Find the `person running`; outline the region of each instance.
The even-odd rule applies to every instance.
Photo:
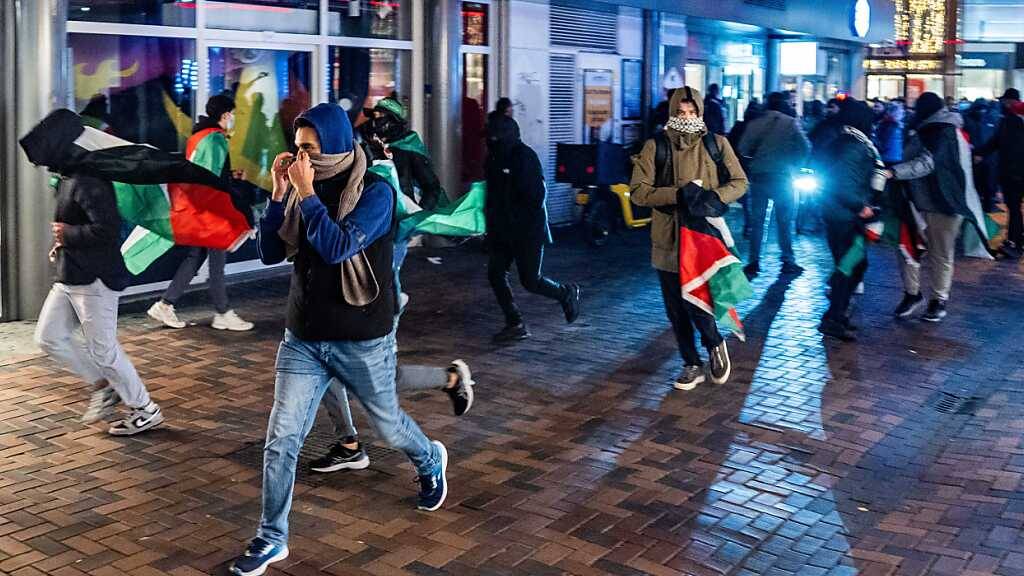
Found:
[[[354,145],[351,123],[345,111],[335,104],[320,104],[302,113],[295,121],[295,144],[299,154],[282,153],[274,159],[274,185],[270,204],[257,229],[261,262],[272,265],[290,257],[294,263],[288,298],[286,328],[276,362],[274,405],[269,418],[264,452],[262,514],[257,535],[231,566],[231,573],[242,576],[262,574],[268,565],[288,557],[288,516],[291,508],[298,454],[314,422],[318,406],[333,377],[361,402],[382,439],[407,455],[418,472],[420,487],[418,509],[429,511],[440,509],[448,493],[446,473],[449,458],[443,443],[430,440],[398,404],[395,386],[395,349],[394,318],[397,307],[392,268],[396,191],[382,178],[367,172],[367,159],[361,147]]]
[[[748,163],[751,186],[751,239],[747,266],[743,270],[750,279],[760,274],[760,259],[769,199],[774,202],[777,227],[777,240],[781,253],[782,265],[781,272],[785,275],[797,275],[803,272],[803,268],[797,264],[792,243],[795,197],[792,185],[793,174],[800,169],[810,150],[810,143],[788,102],[786,93],[776,92],[769,95],[767,102],[767,111],[748,125],[739,146],[739,154],[750,159]]]
[[[561,284],[543,276],[542,269],[544,246],[552,241],[548,224],[545,204],[546,190],[541,164],[535,152],[520,139],[519,126],[513,118],[493,113],[488,124],[487,191],[485,213],[490,255],[488,265],[489,281],[505,317],[505,327],[492,338],[497,344],[525,339],[530,336],[521,312],[515,303],[508,277],[512,263],[516,264],[521,284],[527,291],[560,302],[567,323],[573,323],[580,314],[581,290],[578,284]]]
[[[815,152],[814,165],[821,177],[823,197],[830,205],[823,211],[828,245],[836,266],[830,278],[830,304],[822,319],[818,329],[822,334],[845,341],[856,340],[855,329],[849,318],[850,301],[855,290],[862,280],[868,264],[866,251],[851,250],[863,238],[865,226],[877,217],[873,207],[876,198],[884,188],[885,178],[881,159],[869,136],[872,126],[873,112],[864,102],[848,98],[839,103],[840,110],[833,118],[843,127],[840,133]]]
[[[657,272],[667,314],[673,328],[684,367],[673,385],[679,390],[691,390],[706,380],[704,366],[695,344],[695,332],[699,332],[710,359],[708,372],[712,382],[718,384],[726,382],[731,371],[731,363],[725,341],[719,332],[714,317],[683,299],[680,278],[679,224],[676,220],[676,208],[685,204],[685,192],[690,187],[697,186],[714,191],[726,206],[745,194],[748,181],[739,161],[725,137],[715,135],[714,139],[730,176],[727,181],[721,181],[714,160],[703,141],[708,129],[703,121],[703,102],[697,89],[683,87],[673,92],[669,109],[672,113],[663,134],[646,141],[640,154],[634,157],[634,167],[630,185],[631,198],[638,205],[653,208],[651,225],[652,263]],[[659,165],[658,159],[659,137],[668,148],[664,163]]]
[[[73,126],[80,133],[85,131],[80,117],[69,111],[58,111],[49,116],[22,139],[21,144],[33,164],[45,166],[58,175],[54,221],[51,225],[53,245],[50,255],[56,269],[54,282],[40,313],[34,337],[39,348],[81,378],[91,388],[91,400],[81,420],[89,424],[108,418],[121,401],[131,410],[128,416],[113,423],[108,430],[111,435],[129,436],[154,428],[165,421],[161,409],[154,401],[117,339],[118,302],[120,294],[128,285],[129,275],[120,252],[121,218],[117,208],[113,186],[110,181],[79,173],[69,167],[69,147],[50,145],[51,131],[62,125]]]
[[[973,174],[966,174],[962,165],[959,141],[962,122],[960,114],[949,111],[941,97],[931,92],[925,92],[916,100],[914,117],[910,123],[904,161],[886,171],[886,177],[906,182],[911,203],[923,217],[928,250],[925,258],[930,271],[930,298],[923,319],[930,322],[940,322],[945,316],[953,278],[956,242],[965,216],[971,214],[966,197],[968,180],[973,178]],[[905,319],[913,315],[925,301],[920,289],[920,264],[900,257],[904,296],[894,312],[896,318]]]
[[[190,247],[185,258],[179,266],[170,284],[159,300],[148,309],[148,315],[168,327],[177,329],[186,327],[186,323],[178,318],[175,307],[204,262],[209,259],[208,292],[216,312],[211,325],[216,330],[244,331],[253,330],[253,323],[243,320],[229,305],[224,276],[226,257],[226,251],[194,247]],[[186,145],[186,154],[189,160],[221,176],[229,187],[242,186],[243,173],[231,170],[227,136],[233,130],[235,101],[227,95],[215,95],[208,100],[205,108],[207,115],[200,117]]]

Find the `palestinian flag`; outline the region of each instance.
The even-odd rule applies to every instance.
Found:
[[[867,242],[877,242],[884,236],[886,225],[880,221],[874,221],[864,225],[862,233],[855,236],[850,246],[847,251],[836,265],[836,270],[846,276],[851,277],[855,268],[867,258]]]
[[[50,114],[20,141],[31,162],[64,173],[85,174],[113,182],[119,211],[124,222],[134,227],[121,247],[127,268],[134,274],[141,272],[158,257],[176,244],[233,251],[252,235],[251,213],[244,199],[234,197],[226,181],[208,169],[190,161],[181,155],[126,141],[82,124],[81,118],[71,110],[61,109]],[[217,155],[212,149],[213,141],[203,142],[214,135],[208,134],[189,143],[189,154],[213,168]]]
[[[486,191],[486,183],[482,181],[472,183],[469,191],[453,203],[444,204],[433,210],[424,210],[401,191],[396,170],[391,160],[379,160],[374,162],[369,171],[388,181],[396,191],[398,200],[396,206],[398,222],[397,240],[405,240],[419,234],[428,234],[463,237],[482,235],[486,230],[484,210]]]
[[[676,219],[680,224],[679,237],[680,279],[683,298],[730,328],[741,341],[745,341],[745,334],[735,306],[753,294],[750,284],[743,272],[741,262],[734,252],[734,243],[728,227],[723,218],[693,217],[680,213]]]
[[[906,194],[904,184],[900,182],[891,182],[888,196],[888,205],[883,209],[884,227],[879,241],[883,244],[896,247],[907,263],[915,267],[919,267],[923,256],[927,249],[927,243],[923,233],[923,220],[913,207]]]
[[[412,131],[404,137],[388,144],[388,148],[393,148],[417,154],[429,159],[429,154],[425,145],[417,132]],[[447,191],[442,188],[442,194],[439,195],[438,201],[438,208],[442,207],[450,201]]]

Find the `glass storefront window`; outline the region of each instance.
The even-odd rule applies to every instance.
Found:
[[[904,97],[904,78],[899,76],[871,75],[867,77],[867,95],[868,99],[881,98],[879,99],[890,100]]]
[[[252,31],[270,31],[286,33],[301,33],[316,34],[319,30],[319,0],[223,0],[206,2],[207,28]]]
[[[410,0],[328,0],[328,30],[330,35],[405,40],[411,39],[411,16],[412,8]]]
[[[475,2],[462,2],[462,31],[463,37],[462,41],[463,45],[483,46],[488,44],[488,11],[489,5]]]
[[[198,70],[193,39],[181,39],[72,33],[68,35],[69,83],[73,90],[74,107],[89,124],[132,142],[145,143],[170,151],[180,151],[191,132],[195,90],[198,79]]]
[[[957,90],[957,98],[965,98],[972,101],[978,98],[994,99],[1002,95],[1006,87],[1006,71],[996,69],[962,69],[960,81]]]
[[[226,92],[234,96],[236,102],[234,131],[229,141],[232,169],[245,171],[247,180],[266,190],[272,190],[271,163],[276,154],[292,148],[294,137],[292,126],[295,118],[311,106],[311,52],[300,51],[269,50],[253,48],[232,48],[210,47],[209,52],[209,95]]]
[[[410,94],[411,68],[411,52],[403,50],[331,46],[329,50],[327,75],[328,81],[328,100],[338,104],[348,112],[355,126],[366,120],[362,113],[363,108],[371,108],[381,99],[396,93],[407,106]]]
[[[485,145],[486,135],[485,124],[488,102],[487,82],[488,70],[488,56],[484,54],[464,53],[462,63],[463,93],[461,110],[462,120],[462,153],[461,174],[463,183],[484,179],[484,162],[486,155]]]
[[[100,2],[93,0],[67,0],[68,20],[79,21],[191,27],[195,26],[195,2],[187,0],[168,2],[152,0],[139,1],[135,0],[107,0]]]
[[[908,74],[906,81],[906,98],[908,106],[913,106],[919,96],[925,92],[931,92],[935,93],[941,97],[944,97],[943,77],[940,75],[912,75]]]

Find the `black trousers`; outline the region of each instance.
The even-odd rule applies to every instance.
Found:
[[[709,350],[720,344],[723,339],[718,330],[714,317],[683,299],[679,274],[657,270],[667,315],[672,325],[682,359],[687,366],[700,366],[702,362],[695,344],[695,331],[700,333],[702,345]]]
[[[851,276],[846,276],[837,269],[833,273],[829,281],[831,287],[830,306],[826,312],[824,318],[839,323],[845,323],[848,318],[848,312],[852,296],[857,286],[863,279],[868,266],[866,254],[864,260],[853,269]],[[834,261],[837,265],[852,245],[857,235],[861,233],[855,224],[848,222],[840,222],[826,221],[826,228],[827,241]]]
[[[1016,243],[1019,247],[1024,241],[1024,216],[1021,211],[1022,205],[1022,197],[1024,197],[1024,178],[1012,178],[1004,176],[1000,180],[1001,188],[1008,215],[1008,226],[1007,239]]]
[[[489,245],[490,255],[488,265],[488,277],[497,300],[505,316],[507,326],[522,323],[522,315],[515,303],[508,277],[509,270],[515,262],[522,285],[527,291],[561,302],[567,298],[568,290],[559,283],[543,276],[541,271],[544,246],[543,241],[514,242],[501,240],[492,240]]]

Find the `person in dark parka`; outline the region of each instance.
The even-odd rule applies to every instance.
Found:
[[[508,278],[509,267],[515,262],[524,289],[560,302],[567,322],[575,322],[580,310],[580,287],[576,284],[561,284],[542,276],[543,246],[551,241],[545,204],[546,190],[541,164],[535,152],[521,140],[518,125],[514,119],[504,115],[492,114],[488,122],[488,156],[486,164],[487,190],[485,213],[490,251],[488,270],[489,280],[505,316],[505,328],[493,337],[497,343],[526,339],[529,335],[520,311],[515,303]]]

